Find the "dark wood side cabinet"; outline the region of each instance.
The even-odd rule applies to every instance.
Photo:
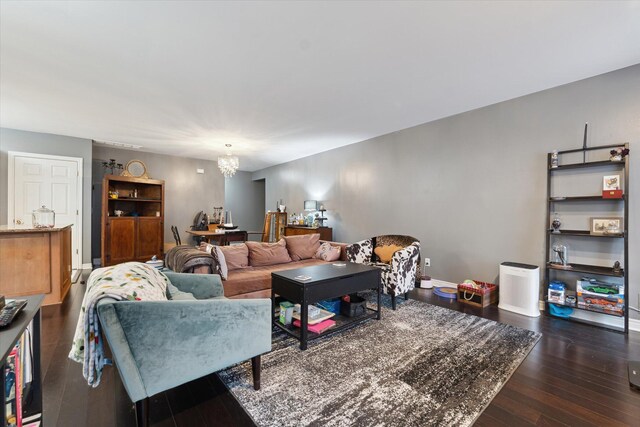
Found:
[[[102,210],[102,223],[101,227],[102,249],[101,257],[103,266],[107,266],[130,261],[136,261],[145,262],[155,255],[160,259],[163,258],[164,226],[164,181],[158,180],[108,175],[103,179]]]
[[[286,226],[285,231],[285,236],[290,236],[310,234],[320,234],[320,239],[326,241],[332,241],[333,239],[332,228],[328,227],[320,227],[316,228],[301,226]]]

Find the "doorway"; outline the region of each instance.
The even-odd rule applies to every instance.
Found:
[[[8,152],[8,223],[18,225],[30,225],[32,211],[44,205],[48,208],[54,210],[56,226],[72,224],[72,264],[74,282],[82,268],[82,180],[83,158],[46,155],[34,153]]]

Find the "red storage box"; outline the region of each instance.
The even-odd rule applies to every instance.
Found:
[[[623,195],[622,190],[603,190],[602,195],[603,198],[608,199],[619,199],[623,198]]]

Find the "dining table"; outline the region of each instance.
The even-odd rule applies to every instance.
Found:
[[[216,230],[185,230],[185,232],[195,237],[200,241],[205,241],[208,243],[214,243],[220,246],[228,245],[232,242],[243,242],[247,240],[249,234],[244,230],[229,230],[219,231],[220,229]]]

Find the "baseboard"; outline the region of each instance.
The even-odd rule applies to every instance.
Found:
[[[92,263],[83,263],[81,267],[84,271],[84,269],[89,269],[90,271],[93,267]]]
[[[71,279],[71,283],[75,284],[81,276],[82,274],[82,269],[78,270],[79,269],[73,269],[72,272]]]
[[[640,320],[630,318],[629,321],[629,330],[633,331],[640,332]]]

